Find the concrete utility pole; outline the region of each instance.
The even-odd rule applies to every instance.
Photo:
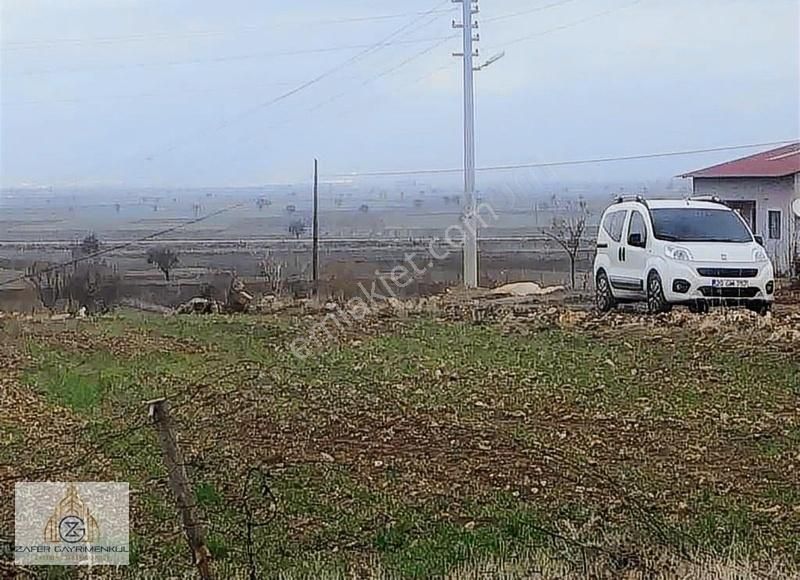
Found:
[[[473,43],[478,42],[481,36],[476,31],[479,26],[477,21],[473,21],[473,16],[479,13],[478,0],[452,0],[452,3],[462,3],[462,23],[453,22],[453,28],[461,28],[463,33],[463,51],[452,55],[463,58],[464,136],[464,203],[462,219],[464,228],[463,267],[463,280],[466,288],[477,288],[478,282],[477,215],[475,195],[475,155],[474,84],[473,73],[484,69],[505,56],[505,52],[498,53],[478,66],[474,66],[473,59],[479,56],[478,50],[473,48]]]
[[[462,23],[453,22],[453,28],[462,28],[463,44],[463,51],[453,55],[463,57],[464,139],[464,197],[463,220],[464,233],[463,248],[463,281],[466,288],[476,288],[478,284],[477,228],[475,196],[475,155],[473,58],[478,56],[477,50],[473,51],[473,43],[480,40],[477,32],[473,37],[473,30],[478,29],[478,23],[473,21],[473,16],[479,12],[477,0],[452,0],[454,3],[462,3]]]

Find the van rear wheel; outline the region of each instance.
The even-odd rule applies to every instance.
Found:
[[[655,271],[651,271],[648,276],[647,287],[647,299],[648,313],[655,314],[665,313],[671,311],[672,305],[667,302],[664,294],[662,281],[659,274]]]
[[[607,312],[615,308],[616,302],[613,296],[608,278],[604,271],[600,271],[597,276],[595,287],[596,293],[596,306],[599,312]]]

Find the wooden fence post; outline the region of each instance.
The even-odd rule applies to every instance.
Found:
[[[168,471],[169,486],[174,495],[189,546],[192,551],[193,560],[203,580],[213,580],[213,574],[211,566],[211,555],[205,541],[205,531],[197,516],[196,503],[192,489],[186,473],[184,459],[177,442],[173,421],[170,414],[168,402],[163,398],[148,402],[149,414],[157,429],[160,443],[163,453],[164,463]]]

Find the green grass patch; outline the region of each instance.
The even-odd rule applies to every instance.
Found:
[[[579,527],[608,512],[590,494],[581,506],[554,493],[538,505],[518,498],[487,480],[450,492],[401,491],[410,479],[396,467],[373,471],[371,458],[352,450],[327,449],[313,437],[331,437],[325,426],[354,423],[358,430],[375,425],[390,432],[389,420],[407,416],[412,429],[424,430],[433,420],[444,431],[451,420],[461,432],[497,437],[513,452],[531,449],[555,429],[564,431],[563,452],[583,465],[595,456],[609,458],[595,468],[616,477],[652,509],[655,523],[636,520],[641,514],[626,504],[614,525],[621,534],[661,542],[653,528],[666,519],[658,502],[676,499],[659,492],[676,472],[688,480],[703,470],[695,464],[673,472],[670,463],[683,462],[683,439],[675,434],[685,427],[699,445],[748,455],[775,468],[776,483],[767,490],[734,490],[728,495],[708,490],[691,497],[679,525],[702,546],[716,551],[739,545],[753,552],[768,548],[791,555],[789,525],[758,509],[776,503],[783,510],[798,503],[797,495],[777,468],[800,444],[800,430],[778,422],[799,392],[800,362],[765,347],[746,359],[728,344],[702,343],[677,333],[671,341],[649,340],[645,335],[604,339],[562,329],[508,336],[497,326],[448,323],[426,319],[406,319],[358,342],[331,346],[304,360],[296,359],[285,347],[304,325],[279,319],[213,316],[166,317],[128,314],[89,322],[84,330],[113,340],[135,334],[174,339],[176,347],[154,352],[75,351],[31,342],[25,381],[57,403],[92,419],[81,437],[109,456],[115,473],[131,482],[142,517],[134,526],[138,562],[144,566],[186,568],[186,547],[174,533],[179,519],[165,483],[166,474],[153,428],[125,432],[124,427],[146,412],[141,402],[185,384],[197,405],[176,412],[187,443],[197,503],[209,525],[209,547],[219,561],[242,563],[245,529],[239,498],[242,469],[235,445],[224,446],[226,432],[234,430],[246,447],[251,430],[296,435],[303,443],[286,449],[264,445],[262,457],[271,462],[288,461],[271,475],[270,486],[278,500],[278,514],[269,525],[254,530],[261,574],[313,575],[319,571],[346,571],[354,561],[375,560],[389,573],[414,578],[440,577],[465,563],[553,545],[548,530],[563,520]],[[647,441],[658,457],[639,458],[636,434],[641,426],[667,430],[663,441]],[[211,372],[240,367],[250,360],[260,362],[261,376],[248,383],[239,375],[217,380]],[[593,416],[612,413],[638,423],[631,432],[610,423],[608,436],[591,423]],[[740,443],[724,436],[730,430],[765,424],[769,436]],[[291,460],[307,451],[318,459],[320,451],[331,451],[342,462],[291,465]],[[218,400],[201,396],[241,386],[247,397]],[[266,411],[253,424],[245,424],[251,405]],[[214,421],[218,409],[231,413],[227,423]],[[271,519],[263,503],[257,521]],[[583,446],[590,436],[600,442],[597,448]],[[202,389],[193,390],[194,381],[205,376]],[[20,443],[12,431],[3,441]],[[731,420],[715,422],[724,411]],[[220,441],[220,449],[202,443]]]

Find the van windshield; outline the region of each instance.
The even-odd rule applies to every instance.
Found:
[[[752,235],[739,217],[731,210],[700,209],[694,208],[664,208],[651,210],[654,232],[655,237],[662,240],[684,242],[724,242],[745,243],[754,241]]]

